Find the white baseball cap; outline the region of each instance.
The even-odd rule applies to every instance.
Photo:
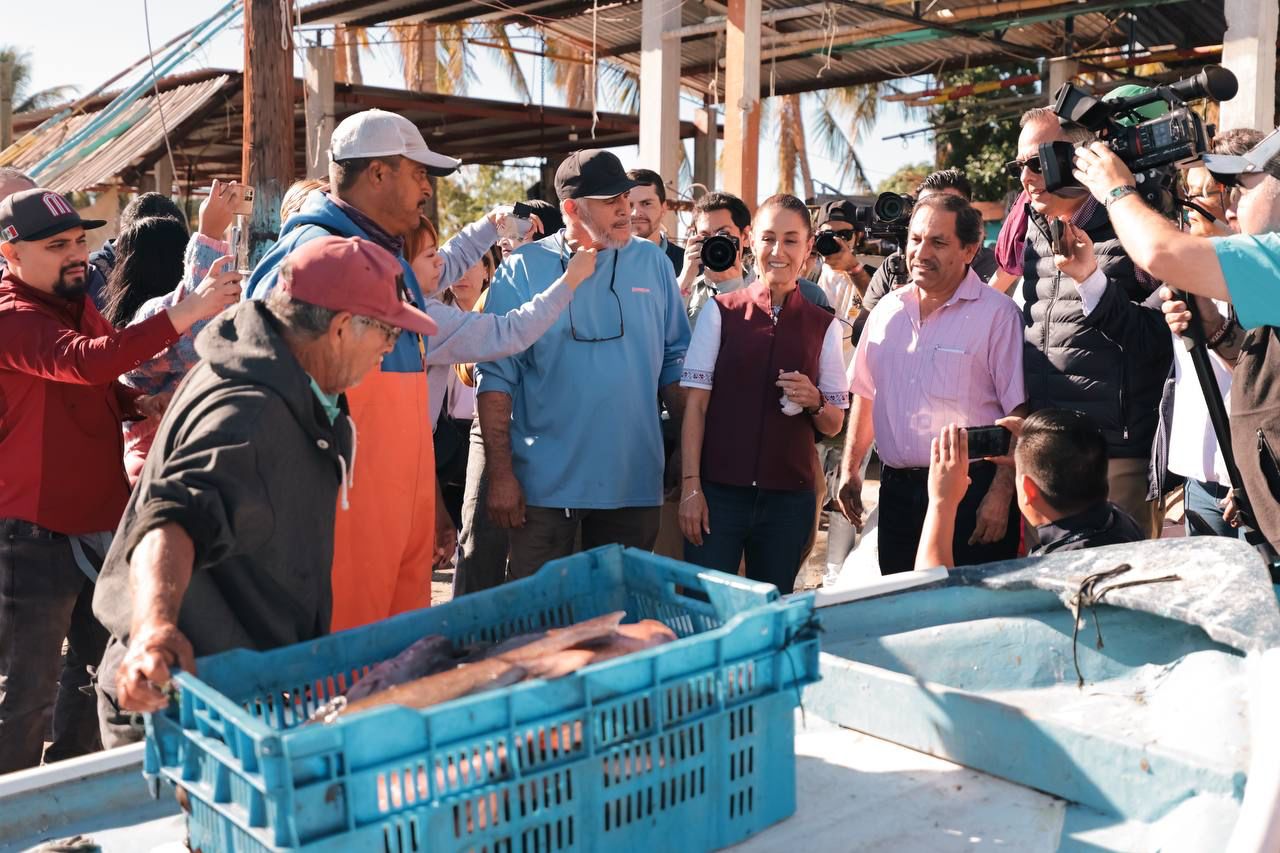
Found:
[[[371,109],[348,116],[333,131],[329,151],[331,159],[337,161],[359,158],[402,156],[426,166],[429,174],[440,177],[452,174],[462,163],[457,159],[431,151],[418,128],[408,119],[398,114],[378,109]]]

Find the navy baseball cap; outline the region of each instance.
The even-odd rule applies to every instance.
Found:
[[[0,203],[0,241],[9,242],[42,240],[64,231],[77,227],[93,229],[106,225],[106,220],[84,220],[62,194],[42,188],[35,188],[12,194]]]
[[[555,177],[555,189],[560,200],[585,198],[598,199],[610,199],[627,192],[639,184],[628,177],[620,160],[613,153],[603,149],[584,149],[570,154],[558,167]]]

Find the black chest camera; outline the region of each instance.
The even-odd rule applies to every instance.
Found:
[[[723,234],[718,234],[705,239],[700,252],[700,260],[706,268],[716,272],[724,272],[731,268],[737,263],[740,249],[740,241],[735,237]]]
[[[1177,168],[1198,161],[1208,148],[1208,137],[1202,118],[1185,105],[1187,101],[1205,98],[1221,101],[1232,99],[1239,89],[1233,72],[1219,66],[1208,66],[1197,75],[1136,95],[1111,99],[1098,99],[1076,85],[1064,84],[1055,95],[1054,112],[1061,118],[1081,125],[1096,134],[1133,172],[1140,193],[1152,207],[1167,214],[1173,214]],[[1075,146],[1069,142],[1042,143],[1039,150],[1046,191],[1053,192],[1079,184],[1072,175]],[[1168,113],[1152,118],[1144,118],[1138,108],[1160,102],[1168,105]]]

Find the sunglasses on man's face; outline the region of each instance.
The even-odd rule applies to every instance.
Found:
[[[1015,179],[1021,179],[1022,169],[1026,168],[1035,174],[1041,174],[1042,170],[1041,160],[1038,154],[1024,160],[1014,160],[1010,161],[1005,164],[1005,169],[1008,175]]]

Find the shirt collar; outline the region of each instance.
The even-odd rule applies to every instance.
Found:
[[[404,245],[404,238],[391,235],[367,215],[358,209],[330,193],[327,197],[347,215],[358,228],[365,232],[369,239],[399,257],[403,255]]]
[[[1106,501],[1102,501],[1081,512],[1036,527],[1041,548],[1049,548],[1066,537],[1081,533],[1089,533],[1102,532],[1112,526],[1112,505]]]
[[[320,387],[314,378],[308,375],[311,388],[322,407],[331,425],[336,421],[337,416],[341,413],[341,409],[339,401],[341,394],[327,394]]]

